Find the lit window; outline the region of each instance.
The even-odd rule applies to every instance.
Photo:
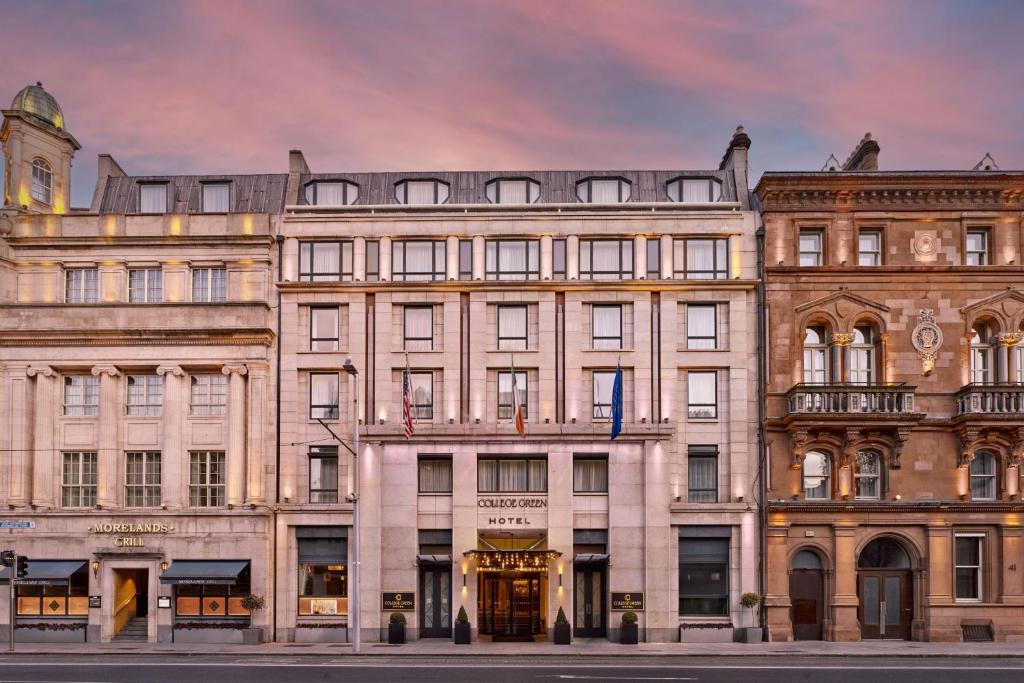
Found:
[[[447,183],[435,180],[408,180],[397,183],[395,188],[397,203],[411,205],[433,205],[446,203],[449,197],[449,187]]]
[[[309,453],[309,503],[338,503],[339,476],[338,467],[338,450],[336,446],[311,446]]]
[[[157,507],[161,505],[161,452],[126,452],[125,505],[129,507]]]
[[[858,266],[878,266],[882,265],[882,235],[881,231],[875,230],[863,230],[859,232],[858,241]]]
[[[539,280],[539,242],[535,240],[488,240],[485,247],[486,265],[485,272],[487,280]]]
[[[339,416],[339,381],[337,373],[311,373],[310,378],[310,419],[325,419],[336,420]]]
[[[210,303],[227,301],[227,284],[226,269],[222,267],[198,267],[192,269],[192,301]]]
[[[965,265],[972,266],[984,266],[990,264],[989,233],[988,229],[974,229],[967,231],[966,240],[966,252]]]
[[[148,214],[162,214],[167,212],[168,208],[168,189],[166,183],[150,183],[139,185],[139,213]]]
[[[688,371],[688,417],[692,419],[717,419],[717,373],[713,371]]]
[[[65,302],[77,304],[98,303],[98,268],[76,268],[66,270],[65,293]]]
[[[996,460],[995,456],[990,452],[982,451],[975,453],[969,467],[970,483],[972,500],[995,500],[997,491]]]
[[[358,200],[359,189],[356,184],[345,181],[314,181],[305,186],[305,197],[307,204],[325,206],[341,206],[354,204]]]
[[[353,247],[352,242],[302,242],[300,246],[299,280],[305,282],[329,282],[352,281]]]
[[[819,229],[805,230],[800,230],[799,239],[799,265],[803,267],[814,267],[823,265],[823,231]]]
[[[981,601],[983,594],[983,577],[982,566],[984,537],[980,535],[967,535],[955,534],[955,583],[956,599],[964,601]]]
[[[679,178],[669,182],[666,186],[667,194],[670,200],[674,202],[691,203],[707,203],[720,201],[721,195],[721,184],[717,179],[703,178]]]
[[[208,183],[202,183],[202,212],[207,213],[228,213],[230,210],[230,183]]]
[[[631,196],[631,186],[629,182],[623,179],[615,178],[590,178],[579,182],[576,186],[577,197],[581,203],[610,204],[628,202]]]
[[[627,280],[633,278],[633,240],[580,240],[580,280]]]
[[[688,304],[686,310],[687,348],[692,350],[697,349],[717,349],[717,307],[713,304]]]
[[[393,281],[444,281],[446,272],[446,243],[442,241],[397,241],[393,243],[392,276]]]
[[[536,202],[539,198],[540,190],[540,185],[535,181],[527,179],[496,179],[489,182],[486,187],[486,196],[491,203],[500,204],[528,204]]]
[[[830,464],[827,456],[820,452],[812,451],[805,456],[802,468],[803,478],[804,498],[810,500],[826,500],[830,498]]]
[[[881,490],[880,483],[881,469],[880,465],[881,461],[879,455],[872,452],[862,451],[857,453],[855,473],[855,498],[860,499],[879,499]]]
[[[528,341],[528,308],[524,305],[499,305],[497,309],[497,350],[523,351],[527,349]]]
[[[676,278],[697,279],[728,279],[728,239],[708,239],[675,239],[674,244],[674,262],[675,274]]]
[[[622,306],[617,304],[613,305],[596,304],[592,307],[592,348],[603,350],[617,350],[623,348],[623,313]]]
[[[337,351],[339,347],[339,307],[310,307],[310,351]]]
[[[126,414],[130,416],[152,416],[159,415],[162,407],[163,389],[163,376],[155,375],[132,375],[127,377],[127,391]]]
[[[227,398],[227,377],[223,373],[215,374],[191,375],[191,414],[195,416],[220,416],[226,414]]]
[[[64,452],[62,462],[62,507],[71,508],[95,506],[97,497],[97,452]]]
[[[32,186],[31,194],[33,199],[48,204],[52,204],[52,185],[53,183],[52,168],[49,163],[42,159],[36,158],[32,164]]]
[[[189,498],[189,506],[194,507],[217,507],[225,505],[225,453],[221,451],[198,451],[190,453]]]
[[[99,377],[91,375],[72,375],[64,377],[64,414],[68,416],[94,416],[98,414],[99,391]]]
[[[162,301],[162,270],[158,268],[140,268],[129,270],[129,303],[156,303]]]

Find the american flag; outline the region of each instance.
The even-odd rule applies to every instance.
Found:
[[[411,375],[407,357],[406,359],[407,363],[403,373],[403,421],[405,437],[408,439],[414,434],[414,424],[412,412],[412,404],[413,398],[411,380]]]

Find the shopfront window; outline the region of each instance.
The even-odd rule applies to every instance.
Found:
[[[681,537],[679,541],[679,614],[683,616],[728,616],[728,572],[729,538]],[[706,530],[698,529],[701,533]]]
[[[242,604],[243,598],[251,593],[250,569],[248,563],[233,583],[180,583],[175,586],[175,614],[180,622],[183,616],[189,620],[211,618],[248,618],[251,614]]]
[[[298,547],[298,616],[341,616],[348,614],[348,588],[347,529],[343,527],[298,527],[296,531]]]
[[[22,617],[88,617],[88,570],[86,561],[82,559],[80,568],[65,579],[45,579],[36,584],[30,575],[23,583],[16,586],[17,616]],[[37,568],[41,563],[50,564],[70,564],[66,562],[53,563],[37,560],[29,559],[30,573],[34,563]]]

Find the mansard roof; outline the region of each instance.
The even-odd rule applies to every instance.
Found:
[[[231,213],[282,213],[285,203],[285,190],[288,178],[287,174],[263,174],[259,175],[150,176],[112,176],[107,179],[99,210],[100,214],[125,214],[135,213],[139,204],[139,185],[165,182],[168,186],[168,204],[167,213],[202,213],[202,183],[227,182],[231,184]]]

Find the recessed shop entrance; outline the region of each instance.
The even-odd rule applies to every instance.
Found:
[[[148,632],[147,619],[149,612],[149,602],[148,587],[149,579],[148,568],[113,568],[114,590],[114,603],[112,608],[113,624],[113,634],[114,638],[131,636],[135,639],[145,640]]]
[[[510,571],[506,572],[488,572],[480,574],[479,597],[480,635],[491,635],[494,640],[533,640],[533,636],[545,634],[545,615],[547,576],[537,572]]]

